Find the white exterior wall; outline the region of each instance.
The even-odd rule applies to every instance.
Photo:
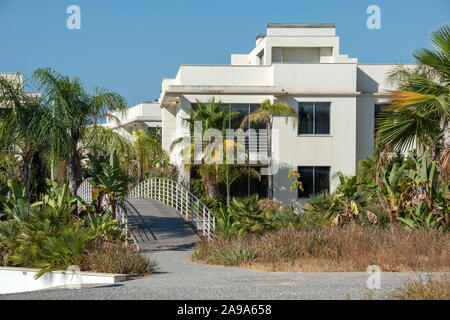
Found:
[[[356,97],[315,97],[288,97],[282,100],[292,106],[298,106],[298,102],[330,102],[330,135],[304,135],[298,136],[298,131],[297,124],[294,124],[290,121],[287,125],[284,117],[279,117],[274,119],[274,129],[278,129],[280,138],[279,147],[279,152],[280,166],[279,171],[274,177],[274,198],[284,203],[289,203],[290,199],[294,199],[294,203],[299,205],[302,203],[301,199],[297,199],[297,193],[292,195],[289,191],[290,183],[287,177],[290,169],[297,169],[298,166],[330,166],[330,191],[332,192],[340,182],[336,173],[340,171],[347,175],[354,174],[356,169]]]
[[[168,152],[174,136],[175,136],[176,132],[177,125],[176,122],[176,108],[163,108],[162,111],[162,148]]]

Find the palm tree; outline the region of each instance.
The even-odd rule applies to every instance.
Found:
[[[58,73],[50,68],[36,70],[33,76],[36,81],[46,100],[51,107],[51,111],[47,115],[48,133],[53,154],[63,158],[67,159],[67,165],[70,194],[75,195],[79,185],[82,180],[82,172],[81,163],[83,150],[80,146],[80,142],[87,128],[92,125],[96,125],[98,119],[105,116],[111,111],[120,111],[124,112],[126,109],[126,100],[118,94],[110,92],[105,89],[98,89],[97,87],[92,95],[87,92],[78,78],[71,79]]]
[[[249,167],[244,167],[238,166],[234,164],[224,164],[219,166],[219,181],[224,183],[226,188],[226,196],[227,206],[230,207],[231,205],[231,186],[240,178],[245,175],[249,176],[249,177],[258,179],[260,182],[261,177],[259,172],[253,168]]]
[[[413,55],[418,61],[417,67],[411,70],[403,67],[394,69],[389,76],[391,82],[397,85],[399,90],[392,93],[390,105],[384,109],[377,121],[378,130],[377,137],[377,145],[382,150],[404,151],[415,146],[422,154],[427,147],[432,149],[436,158],[440,152],[450,158],[448,143],[449,118],[450,112],[449,106],[450,98],[450,26],[444,25],[433,31],[431,36],[432,50],[426,49],[419,49]]]
[[[260,108],[256,110],[244,118],[241,124],[241,128],[243,129],[251,124],[262,124],[266,125],[267,129],[268,139],[268,154],[270,155],[269,160],[268,169],[269,167],[268,184],[268,197],[271,201],[273,198],[273,176],[271,172],[272,160],[272,137],[273,117],[280,116],[285,116],[287,122],[290,117],[294,117],[294,121],[297,121],[297,112],[294,107],[290,106],[283,102],[278,102],[273,104],[267,99],[261,104]]]
[[[46,138],[42,135],[44,125],[45,106],[41,102],[39,98],[27,95],[23,92],[22,85],[18,78],[7,79],[0,76],[0,107],[0,142],[1,148],[19,156],[21,160],[20,170],[22,183],[25,185],[25,194],[29,201],[32,194],[30,194],[32,174],[32,164],[33,158],[38,151],[43,151],[46,146]]]
[[[214,98],[205,104],[197,101],[198,107],[187,110],[189,117],[182,120],[189,125],[190,134],[192,138],[194,135],[194,126],[197,121],[202,122],[202,137],[206,130],[211,129],[217,129],[222,133],[222,137],[226,135],[226,131],[229,127],[229,120],[239,117],[239,112],[230,112],[228,107],[223,107],[220,101],[216,103]],[[219,152],[213,154],[208,152],[212,150],[214,145],[214,138],[211,138],[209,141],[203,142],[203,150],[205,150],[202,158],[202,162],[207,159],[216,164],[202,164],[199,169],[199,172],[205,185],[206,192],[209,197],[217,200],[219,196],[219,186],[218,188],[219,179],[218,175],[219,169],[218,159],[213,157],[223,155]],[[191,155],[190,159],[185,159],[185,168],[191,168],[190,164],[193,163],[193,153],[194,145],[192,141],[190,145],[183,149],[182,153]],[[171,150],[177,145],[182,142],[184,138],[182,137],[172,141]],[[234,142],[224,140],[224,145],[234,144]]]
[[[121,166],[129,172],[130,172],[135,163],[135,156],[132,142],[127,138],[121,135],[113,129],[102,126],[96,126],[92,125],[86,129],[81,141],[80,142],[80,149],[85,153],[93,154],[96,159],[100,158],[102,156],[109,156],[112,152],[116,150],[118,154]]]
[[[133,145],[133,149],[136,156],[137,166],[137,170],[138,182],[143,181],[144,176],[148,173],[151,168],[154,167],[158,168],[168,163],[168,158],[161,145],[158,141],[151,137],[142,129],[140,130],[133,131],[133,136],[134,140]]]

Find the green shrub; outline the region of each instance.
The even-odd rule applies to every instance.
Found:
[[[119,225],[119,219],[111,219],[111,212],[109,211],[101,216],[96,214],[88,214],[90,228],[93,230],[98,237],[103,237],[106,239],[119,239],[124,229],[124,226]]]
[[[65,269],[71,265],[80,265],[86,247],[96,239],[118,238],[122,231],[122,227],[118,226],[118,220],[110,220],[110,214],[102,216],[88,215],[90,221],[86,221],[77,216],[73,215],[73,206],[74,198],[68,196],[66,184],[62,189],[52,182],[48,195],[44,195],[43,200],[32,205],[23,197],[24,193],[24,187],[10,182],[11,199],[1,198],[3,209],[8,219],[0,223],[0,257],[2,265],[13,265],[25,267],[36,267],[41,269],[37,275],[39,277],[47,272],[58,269]],[[117,247],[116,254],[116,269],[121,269],[117,265],[120,261],[119,256],[121,255],[130,259],[129,265],[139,266],[139,258],[130,254],[125,247]],[[136,270],[143,270],[142,267],[135,267]],[[122,268],[126,270],[126,263]]]
[[[327,219],[326,217],[328,210],[332,204],[333,198],[331,194],[325,193],[319,193],[321,194],[311,196],[303,208],[304,212],[300,218],[300,229],[309,229],[324,226],[330,226],[330,219]]]
[[[45,273],[53,270],[66,269],[72,265],[80,265],[81,263],[82,254],[86,246],[95,236],[93,232],[85,228],[77,229],[79,228],[68,227],[55,237],[47,238],[42,244],[42,246],[37,248],[37,254],[32,264],[41,269],[35,277],[39,277]],[[21,263],[20,257],[21,251],[14,253],[16,254],[10,258],[17,263]]]
[[[233,242],[230,245],[226,244],[219,247],[211,252],[210,260],[214,263],[217,263],[227,265],[232,265],[247,264],[252,262],[256,260],[256,253],[251,247],[246,245],[245,243],[241,243],[234,240],[227,240]]]
[[[205,198],[206,196],[205,184],[200,180],[202,179],[191,178],[190,181],[190,186],[189,188],[191,192],[199,198]]]

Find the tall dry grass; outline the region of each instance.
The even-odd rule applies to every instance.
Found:
[[[193,261],[210,264],[215,264],[231,266],[241,266],[273,271],[335,272],[352,271],[365,271],[369,265],[378,265],[382,271],[450,271],[450,235],[433,229],[406,230],[394,226],[386,229],[371,227],[350,226],[343,228],[323,228],[303,231],[288,229],[267,233],[261,236],[252,236],[244,238],[230,239],[219,239],[213,242],[203,242],[197,245],[191,257]]]
[[[432,278],[415,280],[411,280],[407,282],[400,288],[391,293],[390,298],[397,300],[450,300],[450,277],[444,276],[439,279]]]
[[[144,256],[139,253],[134,251],[132,247],[123,243],[117,242],[93,241],[86,249],[82,257],[81,270],[85,271],[109,273],[120,274],[126,274],[133,277],[137,277],[151,275],[154,271],[157,264],[149,258]]]

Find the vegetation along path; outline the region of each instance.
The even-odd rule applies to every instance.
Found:
[[[367,295],[366,282],[369,275],[362,272],[340,273],[266,272],[247,269],[196,264],[189,261],[191,251],[198,237],[186,222],[172,209],[157,201],[145,199],[134,199],[128,204],[131,209],[130,226],[144,254],[149,254],[158,264],[157,272],[151,276],[113,285],[84,287],[80,289],[56,289],[27,293],[0,295],[0,299],[189,299],[296,299],[361,299]],[[383,298],[404,281],[416,275],[409,273],[381,273],[381,290],[373,290],[374,297]]]

